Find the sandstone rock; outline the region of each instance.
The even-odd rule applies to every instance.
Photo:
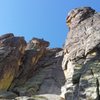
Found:
[[[68,15],[67,19],[67,23],[70,30],[69,31],[63,50],[60,48],[56,48],[50,49],[48,48],[49,44],[49,42],[42,39],[33,38],[28,44],[27,47],[23,37],[16,37],[11,33],[9,33],[0,37],[0,98],[5,100],[9,99],[16,100],[100,100],[100,46],[100,13],[98,13],[93,9],[89,7],[80,7],[82,8],[77,8],[72,10]]]
[[[67,17],[66,21],[69,27],[69,28],[73,28],[77,26],[77,25],[81,23],[81,21],[82,21],[92,16],[95,12],[95,10],[94,10],[90,7],[80,7],[82,8],[77,8],[72,10],[68,13],[68,17]]]
[[[24,53],[23,61],[22,65],[21,65],[18,73],[16,78],[13,83],[11,88],[13,88],[13,91],[15,91],[15,89],[13,87],[17,87],[22,85],[26,83],[25,82],[29,79],[34,76],[36,70],[38,69],[36,65],[39,61],[41,58],[45,56],[47,46],[49,46],[49,42],[46,41],[41,39],[33,38],[29,43],[27,47],[26,48],[25,55]]]
[[[2,40],[8,38],[14,37],[13,33],[6,33],[8,34],[3,34],[5,35],[0,36],[0,40]]]
[[[26,48],[26,43],[23,38],[24,37],[16,37],[11,33],[10,33],[0,37],[0,64],[2,65],[0,69],[0,71],[4,73],[2,73],[0,74],[5,76],[3,78],[1,75],[1,78],[5,80],[2,81],[5,83],[0,83],[0,87],[2,86],[0,97],[5,100],[11,99],[9,100],[52,100],[50,99],[60,100],[61,88],[64,84],[65,80],[63,72],[61,65],[63,54],[63,52],[61,48],[55,48],[51,49],[47,48],[49,46],[49,42],[46,41],[42,39],[33,38],[28,44]],[[2,71],[2,70],[3,68],[4,72]],[[5,60],[5,64],[4,62]],[[6,85],[6,89],[5,87]]]
[[[12,34],[6,34],[0,37],[0,91],[2,91],[7,90],[10,86],[13,80],[16,76],[16,73],[17,75],[19,68],[20,63],[21,65],[21,59],[23,56],[26,45],[26,43],[23,37],[14,37],[14,35]]]
[[[28,50],[32,49],[35,50],[39,50],[49,46],[51,44],[49,42],[44,40],[45,39],[32,38],[32,39],[28,44],[26,48],[26,50],[30,49]]]
[[[33,76],[26,81],[24,85],[22,85],[14,87],[14,89],[12,89],[21,96],[21,95],[24,96],[22,95],[27,96],[31,96],[36,94],[38,95],[45,94],[45,96],[43,95],[44,97],[49,98],[49,99],[46,100],[50,100],[50,97],[51,96],[53,98],[54,95],[56,99],[54,100],[58,100],[60,99],[60,96],[59,96],[61,92],[60,88],[62,87],[60,86],[63,86],[65,81],[63,71],[61,67],[62,55],[61,50],[63,49],[57,48],[59,49],[55,48],[57,49],[47,49],[47,51],[44,57],[41,59],[39,61],[35,66],[37,66],[37,68],[38,68]],[[43,99],[38,99],[41,100]],[[51,64],[50,62],[51,60]],[[51,93],[52,95],[50,95]],[[59,99],[57,99],[58,97]],[[38,100],[37,98],[36,100]],[[43,100],[45,100],[44,98]],[[49,97],[48,96],[49,94]]]
[[[4,91],[0,92],[0,100],[10,100],[16,98],[18,96],[14,93],[9,91]]]
[[[67,19],[67,23],[70,29],[68,34],[66,42],[64,48],[64,56],[62,64],[62,67],[64,71],[66,77],[66,81],[65,86],[62,87],[62,92],[61,96],[65,98],[67,100],[99,100],[100,98],[100,94],[99,90],[100,86],[99,85],[100,81],[99,76],[100,78],[100,64],[99,66],[100,60],[100,14],[96,12],[95,11],[95,10],[89,7],[80,7],[82,8],[77,8],[72,10],[69,15]]]

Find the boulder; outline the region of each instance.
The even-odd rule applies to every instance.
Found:
[[[18,72],[20,64],[21,64],[21,59],[23,56],[25,50],[26,44],[26,43],[23,37],[16,37],[11,33],[7,34],[6,34],[2,36],[0,36],[0,91],[6,91],[10,86],[13,80],[16,76]]]
[[[72,10],[69,14],[67,18],[67,24],[69,28],[69,31],[67,37],[66,42],[64,46],[64,56],[62,64],[62,67],[64,71],[66,78],[66,82],[64,86],[62,88],[62,92],[61,97],[65,98],[65,100],[100,100],[100,85],[99,87],[100,79],[100,40],[100,13],[98,13],[93,9],[89,7],[83,7],[79,8],[76,8]]]

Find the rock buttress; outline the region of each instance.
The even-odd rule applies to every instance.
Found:
[[[66,81],[65,86],[62,87],[62,92],[61,96],[65,98],[67,100],[100,100],[100,89],[99,91],[100,85],[99,86],[100,82],[100,14],[98,13],[93,9],[89,7],[80,7],[82,8],[77,8],[72,10],[69,14],[67,18],[67,24],[70,30],[69,30],[68,34],[64,48],[64,56],[62,64],[62,67],[64,71],[66,77]]]

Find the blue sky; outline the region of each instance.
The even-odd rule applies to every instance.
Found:
[[[50,47],[62,47],[62,46],[65,41],[67,35],[68,29],[66,25],[66,17],[68,12],[72,9],[77,7],[86,6],[90,6],[96,10],[96,11],[100,12],[100,0],[0,0],[0,35],[1,35],[8,32],[14,33],[15,35],[24,36],[27,41],[28,41],[33,37],[43,38],[46,40],[50,41]]]

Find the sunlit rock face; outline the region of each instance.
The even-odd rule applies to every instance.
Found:
[[[64,47],[64,56],[62,64],[62,68],[63,68],[65,74],[66,80],[65,86],[62,87],[62,92],[61,96],[67,100],[99,100],[100,98],[99,86],[100,80],[100,13],[98,13],[93,9],[89,7],[80,7],[82,8],[77,8],[72,10],[69,14],[67,18],[67,24],[69,28],[69,30],[66,41]]]
[[[94,10],[90,7],[82,7],[80,8],[76,8],[72,10],[68,13],[68,17],[66,19],[67,24],[69,28],[73,28],[77,26],[79,23],[88,18],[92,16],[95,12],[95,10]]]
[[[52,49],[48,48],[49,44],[49,42],[44,40],[45,39],[32,38],[29,43],[28,42],[26,46],[26,43],[23,37],[15,37],[11,32],[0,37],[0,76],[1,80],[0,81],[0,99],[21,100],[25,99],[26,100],[49,100],[53,99],[58,100],[60,100],[61,88],[62,85],[63,87],[65,80],[65,79],[61,65],[62,60],[63,56],[63,50],[60,48],[54,48]]]
[[[26,50],[34,49],[35,50],[39,50],[47,47],[51,44],[49,42],[44,40],[45,39],[32,38],[32,39],[27,45]]]
[[[15,88],[17,86],[23,85],[27,80],[33,76],[35,72],[38,68],[37,68],[36,64],[40,62],[38,61],[43,58],[41,57],[44,57],[47,50],[46,50],[49,45],[49,42],[42,39],[34,38],[27,44],[23,58],[23,62],[21,66],[20,67],[19,74],[18,72],[17,79],[13,80],[16,81],[12,84],[15,84]]]
[[[19,76],[15,82],[16,83],[14,87],[12,89],[13,92],[18,94],[20,96],[32,96],[38,94],[36,95],[41,95],[47,98],[50,98],[47,100],[50,100],[54,98],[56,99],[54,100],[60,100],[61,86],[63,86],[65,81],[63,71],[61,66],[62,58],[62,49],[60,48],[56,48],[52,49],[48,49],[45,51],[45,55],[43,55],[41,59],[37,60],[39,61],[31,67],[32,66],[28,66],[31,64],[27,64],[27,66],[23,66],[23,68],[25,68],[21,74]],[[26,78],[25,77],[29,78],[25,81]],[[32,72],[34,73],[32,75],[31,71]],[[28,69],[32,68],[31,69],[31,70]],[[32,56],[35,57],[37,56]],[[31,77],[30,76],[31,73]],[[24,84],[23,82],[24,80]],[[38,100],[37,98],[36,100]],[[43,100],[45,100],[44,98]],[[27,63],[27,60],[26,61]],[[57,99],[58,98],[60,99]]]
[[[16,37],[11,33],[10,33],[0,36],[0,91],[4,91],[8,89],[11,84],[13,80],[16,76],[18,72],[20,64],[21,64],[21,59],[23,56],[25,50],[26,44],[26,43],[23,37]]]
[[[28,42],[30,43],[26,43],[23,37],[17,37],[10,33],[0,36],[0,99],[5,100],[7,99],[12,100],[45,100],[100,100],[100,83],[100,29],[100,13],[98,13],[93,9],[89,7],[80,7],[82,8],[77,8],[72,10],[68,15],[66,21],[69,28],[69,30],[67,38],[65,44],[63,48],[49,48],[50,43],[47,41],[43,39],[33,38]]]

